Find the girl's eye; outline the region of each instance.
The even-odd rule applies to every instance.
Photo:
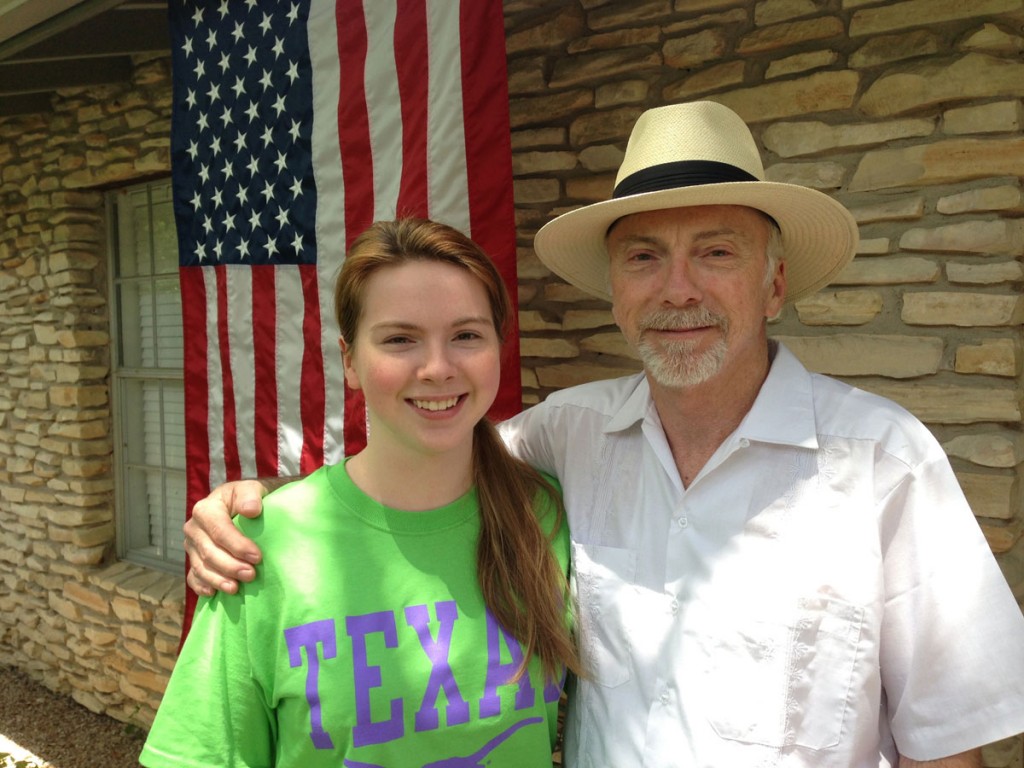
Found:
[[[456,335],[456,340],[461,341],[470,341],[480,339],[481,335],[475,331],[463,331]]]
[[[411,343],[411,339],[406,336],[393,336],[385,339],[383,344],[390,345],[401,345]]]

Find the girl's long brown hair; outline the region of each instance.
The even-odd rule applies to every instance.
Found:
[[[486,605],[500,624],[524,646],[524,661],[515,675],[518,680],[534,653],[540,657],[545,674],[551,679],[559,678],[562,665],[579,673],[578,656],[566,615],[569,603],[566,577],[551,549],[551,540],[564,522],[564,512],[558,493],[536,470],[510,454],[490,421],[485,417],[474,427],[473,468],[481,515],[481,530],[477,553],[478,578]],[[512,325],[512,305],[507,289],[492,261],[477,244],[452,227],[420,218],[375,222],[351,244],[334,289],[335,312],[342,338],[352,345],[361,317],[366,284],[377,269],[418,260],[443,262],[469,271],[486,289],[496,332],[503,343]],[[534,513],[534,502],[540,492],[550,496],[556,516],[546,536]]]

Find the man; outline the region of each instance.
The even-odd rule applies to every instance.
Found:
[[[502,426],[507,441],[522,458],[559,477],[571,527],[582,658],[590,671],[571,697],[565,755],[569,766],[912,766],[979,767],[979,746],[1024,731],[1024,619],[1003,579],[940,447],[920,422],[892,403],[806,371],[786,349],[767,340],[767,322],[784,304],[821,288],[853,257],[857,226],[841,204],[811,189],[766,181],[754,140],[740,118],[722,105],[706,102],[653,109],[641,116],[630,138],[613,199],[562,215],[540,230],[536,253],[556,273],[589,293],[611,299],[615,321],[643,361],[644,374],[560,391]],[[225,507],[257,506],[257,484],[221,487],[197,507],[186,532],[195,564],[189,583],[202,592],[241,572],[241,563],[213,548],[214,540],[254,556],[227,523]]]

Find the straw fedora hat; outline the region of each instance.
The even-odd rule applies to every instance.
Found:
[[[611,225],[621,217],[640,212],[678,207],[720,204],[748,206],[769,214],[780,226],[786,263],[787,303],[813,293],[831,281],[854,256],[858,240],[857,224],[847,209],[828,195],[799,185],[766,181],[760,155],[748,127],[737,114],[723,105],[705,101],[661,107],[644,112],[634,126],[617,177],[612,199],[565,213],[542,227],[535,237],[535,252],[546,266],[569,283],[597,297],[611,299],[605,236]]]

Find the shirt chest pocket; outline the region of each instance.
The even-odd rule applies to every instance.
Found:
[[[839,744],[850,701],[865,609],[833,599],[816,597],[801,600],[794,621],[788,624],[752,621],[732,626],[720,626],[718,632],[703,638],[705,679],[703,689],[708,696],[707,709],[710,724],[721,738],[777,748],[796,746],[820,750]]]
[[[602,686],[614,688],[630,680],[630,648],[623,614],[632,593],[636,569],[636,552],[628,549],[574,543],[572,552],[573,564],[573,576],[579,621],[579,640],[582,659],[589,679]]]

